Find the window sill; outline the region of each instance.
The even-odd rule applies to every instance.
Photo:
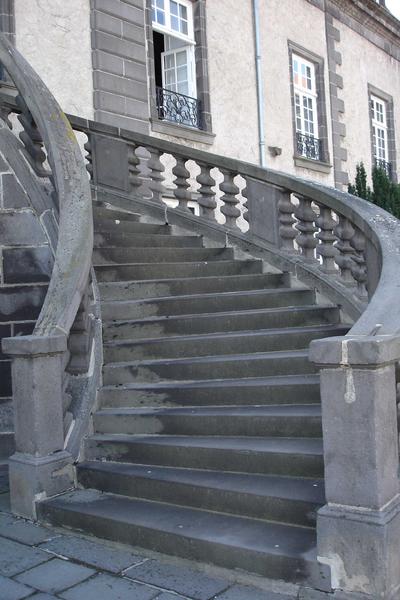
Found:
[[[326,162],[321,161],[307,158],[296,155],[293,156],[295,166],[322,173],[330,174],[332,167],[332,165]]]
[[[214,143],[215,134],[208,132],[196,129],[183,125],[175,124],[170,122],[152,119],[151,120],[151,127],[152,131],[163,134],[186,139],[192,141],[210,145]]]

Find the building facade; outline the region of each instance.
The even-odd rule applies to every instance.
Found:
[[[368,171],[376,164],[384,168],[395,181],[398,174],[396,155],[396,124],[400,119],[400,40],[400,23],[386,8],[383,0],[160,0],[39,0],[1,0],[2,29],[15,37],[17,46],[38,72],[67,112],[252,162],[342,188],[354,177],[357,162],[363,161]]]

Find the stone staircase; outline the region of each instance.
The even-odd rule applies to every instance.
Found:
[[[42,520],[77,528],[96,535],[159,551],[295,582],[320,579],[316,557],[316,511],[324,502],[324,478],[319,381],[314,365],[308,361],[308,346],[313,339],[346,334],[349,326],[341,324],[338,306],[316,302],[314,291],[302,286],[288,275],[231,248],[215,247],[208,240],[165,224],[145,221],[137,214],[122,211],[104,202],[94,203],[95,236],[94,262],[102,303],[104,350],[103,386],[99,393],[98,408],[93,416],[94,432],[85,442],[85,462],[78,465],[79,490],[43,502],[38,506]]]

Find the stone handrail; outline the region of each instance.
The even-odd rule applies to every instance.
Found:
[[[61,492],[73,486],[72,451],[68,445],[79,417],[79,409],[73,414],[69,409],[74,395],[68,390],[70,376],[85,373],[92,353],[93,335],[92,319],[88,312],[89,284],[93,239],[92,206],[90,184],[80,149],[69,121],[41,79],[17,50],[4,36],[0,36],[0,62],[7,73],[8,92],[1,103],[0,112],[6,127],[5,131],[15,133],[15,140],[25,171],[42,195],[39,201],[28,182],[25,189],[35,209],[47,196],[48,210],[35,210],[55,254],[52,273],[46,296],[32,335],[2,339],[3,352],[12,357],[12,375],[16,453],[10,459],[10,487],[12,508],[15,513],[30,517],[35,516],[35,506],[38,499]],[[23,128],[17,126],[15,115]]]

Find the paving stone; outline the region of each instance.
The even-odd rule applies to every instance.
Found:
[[[0,538],[0,575],[12,576],[48,561],[50,556],[41,550],[36,548],[32,548],[11,540],[4,538]]]
[[[155,560],[149,560],[141,565],[134,567],[126,571],[126,575],[130,578],[171,590],[190,597],[196,600],[208,600],[228,587],[229,583],[223,579],[214,578],[200,572],[184,567],[161,563]]]
[[[135,600],[153,600],[159,593],[159,591],[144,585],[133,582],[125,578],[118,578],[105,574],[101,574],[60,594],[60,598],[67,600],[126,600],[130,599]]]
[[[28,545],[36,545],[57,535],[53,532],[40,526],[21,519],[18,519],[9,514],[4,513],[0,515],[0,535]]]
[[[34,590],[24,585],[7,578],[0,575],[0,594],[1,600],[21,600],[32,594]]]
[[[60,555],[115,573],[117,573],[133,565],[143,561],[144,557],[138,555],[132,552],[111,546],[104,543],[96,542],[73,536],[62,536],[45,543],[41,545],[41,547]]]
[[[289,596],[277,593],[265,591],[250,587],[238,585],[235,585],[219,595],[215,596],[215,600],[291,600]]]
[[[189,600],[191,599],[182,596],[167,592],[162,592],[160,595],[155,598],[155,600]]]
[[[53,559],[44,564],[23,573],[16,578],[20,582],[24,583],[44,592],[57,592],[73,586],[83,581],[95,573],[94,570],[59,559]]]
[[[57,600],[56,596],[51,595],[44,593],[37,593],[30,597],[29,596],[29,600]]]

